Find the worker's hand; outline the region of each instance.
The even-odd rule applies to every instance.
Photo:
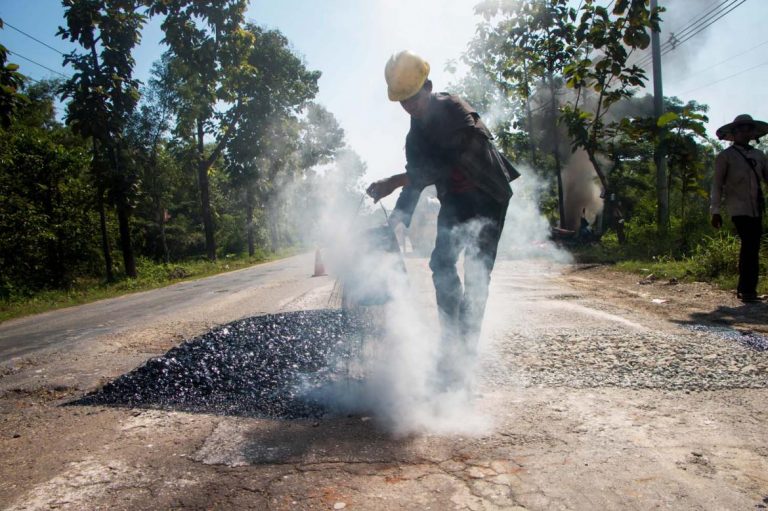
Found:
[[[719,229],[722,227],[723,221],[722,223],[722,218],[720,214],[713,214],[711,218],[711,224],[715,229]]]
[[[400,185],[391,177],[382,179],[373,183],[366,189],[366,193],[373,198],[374,202],[377,202],[381,199],[389,195]]]

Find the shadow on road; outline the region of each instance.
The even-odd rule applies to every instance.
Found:
[[[762,302],[756,303],[747,303],[736,307],[724,306],[720,306],[709,312],[698,312],[690,314],[690,320],[678,320],[677,323],[685,325],[705,324],[726,325],[738,324],[743,325],[758,325],[764,327],[768,327],[768,303]]]
[[[294,421],[268,421],[256,423],[230,422],[221,425],[206,441],[196,456],[199,461],[232,465],[241,464],[256,465],[260,464],[291,463],[306,465],[316,463],[376,463],[389,464],[406,460],[413,460],[416,456],[413,438],[393,435],[366,417],[353,417],[333,418],[317,422],[304,420]]]
[[[768,351],[768,337],[762,334],[768,331],[768,303],[748,303],[737,307],[721,306],[710,312],[703,312],[691,313],[688,320],[672,320],[690,330],[713,333],[719,337],[737,342],[758,351]],[[754,332],[753,329],[757,330],[759,333]]]

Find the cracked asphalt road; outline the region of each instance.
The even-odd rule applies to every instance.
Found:
[[[491,429],[477,435],[417,434],[394,437],[369,417],[353,416],[313,421],[281,421],[169,411],[61,405],[213,326],[249,315],[326,307],[332,286],[330,278],[308,279],[312,260],[305,256],[274,265],[270,276],[231,292],[213,293],[188,306],[154,310],[152,315],[109,332],[94,332],[59,347],[53,343],[4,362],[0,386],[0,503],[6,509],[353,509],[376,510],[405,509],[759,509],[768,507],[768,415],[766,353],[712,334],[685,329],[678,319],[638,305],[636,293],[601,293],[568,278],[569,268],[540,262],[499,261],[493,279],[476,408],[491,419]],[[406,260],[413,287],[426,311],[434,307],[429,274],[424,260]],[[603,285],[617,292],[625,283],[612,279]]]

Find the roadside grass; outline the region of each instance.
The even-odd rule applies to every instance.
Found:
[[[619,245],[614,238],[607,236],[600,243],[578,249],[574,253],[576,260],[583,263],[611,264],[618,270],[647,276],[652,274],[659,279],[675,279],[688,282],[699,281],[707,282],[721,289],[735,290],[738,278],[739,239],[729,233],[722,233],[715,236],[706,236],[687,254],[672,255],[673,250],[667,250],[668,254],[652,254],[654,247],[648,244],[642,245]],[[761,250],[761,267],[758,294],[768,294],[768,238],[764,238]]]
[[[0,302],[0,322],[24,316],[92,302],[100,300],[163,287],[179,282],[193,280],[240,269],[291,256],[299,253],[300,249],[290,249],[274,253],[258,253],[252,257],[245,255],[228,255],[215,261],[198,259],[162,264],[143,258],[137,260],[138,279],[119,277],[115,282],[107,283],[97,278],[78,278],[68,290],[47,290],[24,296],[17,296]]]

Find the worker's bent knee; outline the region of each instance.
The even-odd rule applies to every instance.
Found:
[[[442,254],[433,253],[429,262],[429,266],[433,273],[434,274],[457,273],[456,264],[456,260],[453,259]]]

